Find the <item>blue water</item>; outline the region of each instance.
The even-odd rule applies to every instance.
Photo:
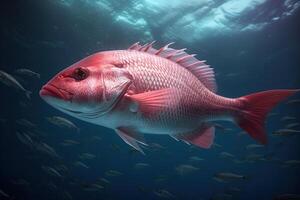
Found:
[[[11,74],[27,89],[33,92],[30,101],[23,94],[0,82],[1,99],[0,108],[0,199],[22,200],[53,199],[197,199],[273,199],[283,194],[300,194],[300,164],[284,165],[285,161],[300,160],[300,137],[296,135],[288,136],[272,136],[273,131],[284,128],[287,124],[299,122],[299,104],[290,104],[282,103],[272,111],[275,115],[268,118],[266,127],[269,141],[266,147],[250,150],[245,147],[256,142],[249,136],[239,134],[242,130],[230,123],[221,123],[228,131],[217,129],[215,143],[222,146],[205,150],[179,142],[167,136],[146,135],[146,141],[151,145],[145,149],[146,156],[135,152],[111,130],[83,122],[62,113],[46,104],[38,95],[39,89],[60,70],[89,55],[98,51],[116,49],[125,49],[137,41],[148,42],[156,39],[157,47],[175,41],[174,48],[187,48],[189,53],[196,53],[199,59],[203,59],[215,69],[219,95],[230,97],[236,97],[263,90],[283,88],[300,88],[300,56],[299,1],[283,1],[277,2],[269,0],[251,1],[193,1],[186,3],[178,0],[164,1],[133,0],[113,1],[72,0],[16,1],[1,2],[1,27],[0,31],[1,49],[0,69]],[[70,120],[80,128],[79,133],[71,129],[55,126],[46,119],[52,116],[61,116]],[[229,172],[245,175],[247,179],[219,182],[212,178],[218,172]],[[27,68],[42,74],[40,79],[14,74],[14,69]],[[52,156],[37,149],[35,145],[45,143],[54,149],[58,156]],[[197,169],[185,175],[179,175],[175,168],[183,164],[193,166]],[[18,138],[16,132],[25,132],[32,138],[33,145],[24,144]],[[219,157],[221,152],[232,153],[240,163]],[[250,162],[245,158],[252,153],[259,154],[265,159]],[[33,128],[27,128],[16,123],[23,118],[35,124]],[[61,177],[47,173],[41,166],[52,167],[60,173]],[[92,159],[83,159],[79,157],[83,152],[97,156]],[[80,143],[70,146],[61,145],[66,140],[72,140]],[[135,168],[136,162],[149,164],[145,168],[139,169]],[[122,173],[116,176],[107,175],[108,170],[116,170]],[[91,191],[87,190],[97,183],[104,188]],[[228,194],[229,187],[239,188],[239,192]],[[281,119],[287,115],[297,118],[288,122]],[[197,162],[189,160],[192,155],[204,159]],[[82,162],[90,168],[76,165],[77,160]],[[163,196],[156,194],[162,190],[169,195]],[[106,178],[110,183],[102,182],[99,178]],[[300,99],[298,94],[289,99]],[[216,197],[225,193],[226,197]],[[65,170],[58,167],[64,165]]]

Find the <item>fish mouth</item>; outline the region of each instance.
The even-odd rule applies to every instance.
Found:
[[[39,93],[41,97],[53,97],[59,99],[61,99],[67,101],[71,101],[72,99],[73,94],[63,89],[57,87],[52,84],[48,84],[44,86],[43,86]]]

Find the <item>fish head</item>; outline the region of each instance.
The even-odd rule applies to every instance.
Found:
[[[59,110],[78,118],[91,118],[102,115],[111,110],[125,93],[132,80],[132,76],[127,71],[108,62],[87,62],[85,59],[65,69],[54,76],[48,83],[44,85],[40,91],[40,96],[48,103]]]

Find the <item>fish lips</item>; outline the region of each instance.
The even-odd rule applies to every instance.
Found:
[[[39,95],[43,98],[48,97],[52,97],[58,99],[60,99],[66,101],[72,101],[73,94],[52,84],[47,84],[43,86],[39,93]]]

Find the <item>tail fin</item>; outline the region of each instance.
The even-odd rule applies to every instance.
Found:
[[[236,116],[236,121],[239,126],[247,132],[256,140],[263,144],[267,144],[267,135],[264,129],[264,125],[266,117],[269,111],[281,101],[293,94],[300,91],[296,89],[294,90],[286,90],[272,90],[260,92],[248,95],[238,98],[242,104],[241,111],[240,115]]]

